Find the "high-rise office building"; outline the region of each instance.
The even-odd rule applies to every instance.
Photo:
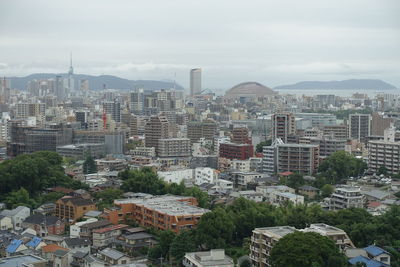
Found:
[[[359,141],[365,141],[366,138],[370,135],[371,131],[371,115],[369,114],[350,114],[349,117],[349,138],[358,140]]]
[[[288,139],[288,136],[296,134],[295,133],[296,129],[295,118],[293,114],[291,113],[276,113],[278,114],[273,114],[271,119],[272,121],[272,140],[279,138],[284,142],[286,143]]]
[[[110,114],[112,119],[116,122],[121,122],[121,107],[119,102],[115,100],[113,101],[104,101],[103,104],[104,113],[109,114]]]
[[[130,104],[131,112],[138,115],[142,115],[144,113],[145,103],[145,96],[144,89],[140,88],[139,89],[135,89],[134,91],[130,93]]]
[[[192,96],[200,94],[201,92],[202,85],[201,84],[201,72],[202,72],[200,68],[195,68],[197,69],[192,69],[190,72],[190,95]]]
[[[65,91],[65,87],[63,85],[63,81],[62,76],[57,75],[55,81],[55,94],[57,98],[57,99],[62,100],[64,99],[66,95]]]

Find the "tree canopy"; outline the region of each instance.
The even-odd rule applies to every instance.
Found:
[[[343,180],[352,176],[355,177],[363,174],[367,167],[367,164],[360,159],[358,159],[349,153],[344,151],[337,151],[325,159],[320,166],[319,170],[323,176],[327,178],[332,183],[337,183],[343,181]]]
[[[18,199],[26,199],[26,190],[29,198],[37,198],[41,204],[42,200],[47,201],[46,197],[41,195],[44,189],[51,187],[61,186],[75,189],[87,187],[80,182],[72,179],[64,173],[62,157],[57,152],[44,151],[28,154],[24,154],[0,163],[0,200],[6,200],[9,207],[18,204]],[[34,203],[29,201],[25,204],[32,206]]]
[[[343,266],[345,262],[344,257],[340,253],[335,243],[330,239],[317,233],[311,232],[296,232],[286,235],[275,244],[272,249],[270,259],[273,267],[279,267],[283,266],[290,267],[301,267],[318,266],[325,267],[332,266],[332,263],[338,261],[343,264],[335,266]]]

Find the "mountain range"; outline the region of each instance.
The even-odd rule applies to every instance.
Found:
[[[298,90],[321,89],[333,89],[331,90],[356,89],[360,90],[362,89],[381,90],[392,89],[396,89],[396,86],[388,83],[381,80],[373,79],[348,79],[350,80],[334,81],[304,81],[293,84],[287,85],[283,85],[274,87],[273,89],[290,89]]]
[[[100,90],[104,88],[110,89],[114,89],[131,90],[137,88],[142,88],[150,90],[154,90],[167,89],[174,88],[174,81],[141,80],[132,80],[121,78],[116,76],[108,75],[103,75],[97,76],[81,74],[74,74],[75,88],[78,88],[78,81],[81,79],[86,79],[89,81],[90,89],[96,90]],[[36,73],[38,74],[33,74],[23,77],[8,77],[11,81],[12,88],[21,90],[25,90],[27,85],[30,80],[37,79],[47,79],[54,78],[58,75],[66,77],[66,74],[44,73]],[[178,84],[175,84],[175,88],[178,90],[183,90],[182,86]]]

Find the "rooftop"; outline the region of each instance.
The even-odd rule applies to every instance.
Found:
[[[118,230],[128,227],[128,225],[120,224],[116,224],[118,225],[114,225],[99,229],[93,231],[93,233],[98,233],[100,234],[116,230]]]
[[[23,255],[21,256],[9,257],[0,259],[0,267],[8,267],[25,266],[29,266],[30,264],[42,262],[46,262],[46,260],[37,256],[31,255]]]
[[[185,200],[191,197],[176,196],[170,195],[164,195],[162,196],[155,196],[151,198],[137,199],[131,199],[115,200],[114,204],[118,205],[123,204],[133,204],[143,206],[149,209],[151,209],[161,213],[166,214],[173,216],[196,215],[201,215],[209,211],[208,209],[204,209],[199,207],[190,205],[184,202],[178,200]]]
[[[289,226],[278,226],[274,227],[271,227],[257,228],[253,231],[258,232],[265,234],[278,238],[278,239],[288,234],[293,233],[297,231],[296,228]]]
[[[114,249],[110,248],[105,248],[104,250],[100,251],[100,254],[104,256],[112,259],[117,260],[125,256],[127,256],[126,255]]]

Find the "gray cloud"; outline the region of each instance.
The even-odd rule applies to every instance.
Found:
[[[69,52],[73,51],[75,72],[91,74],[112,74],[133,79],[173,79],[175,72],[178,82],[188,87],[189,69],[195,67],[203,67],[203,83],[206,87],[227,88],[242,81],[255,80],[270,86],[310,79],[347,79],[354,75],[358,78],[379,78],[400,86],[400,19],[400,4],[398,0],[377,1],[373,0],[331,1],[309,0],[300,1],[294,0],[271,1],[259,0],[246,1],[232,0],[206,0],[200,1],[176,0],[166,1],[160,0],[138,1],[121,0],[117,1],[101,0],[56,0],[1,0],[0,5],[0,62],[0,75],[24,75],[34,72],[65,72],[68,68]]]

